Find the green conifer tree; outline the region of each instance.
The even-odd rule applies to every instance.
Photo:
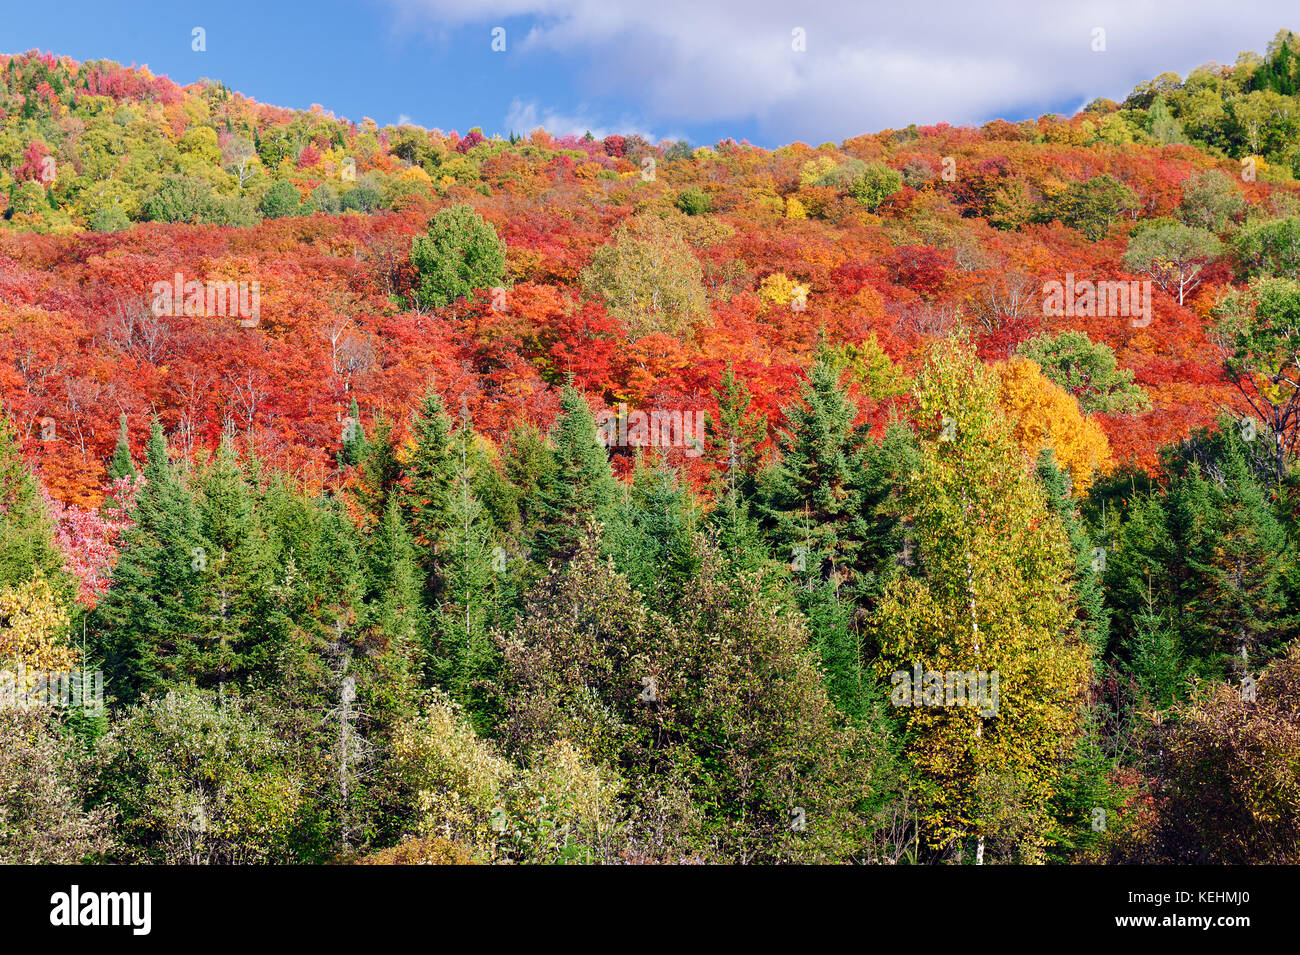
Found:
[[[613,474],[606,450],[598,441],[594,417],[584,397],[570,385],[566,385],[561,394],[560,411],[550,435],[553,465],[540,475],[531,511],[538,521],[531,542],[533,559],[543,562],[549,559],[570,557],[575,551],[588,521],[603,523],[614,517],[622,497],[622,489]]]
[[[119,432],[112,460],[109,469],[110,479],[115,480],[128,477],[135,477],[137,472],[130,453],[128,423],[126,413],[121,413],[119,420]]]
[[[182,485],[171,464],[161,426],[156,420],[152,425],[143,474],[144,483],[131,510],[132,525],[124,534],[109,590],[95,609],[91,627],[98,635],[112,694],[121,702],[133,701],[147,693],[157,693],[188,679],[203,625],[197,614],[201,584],[213,548],[200,534],[194,499],[189,489]]]

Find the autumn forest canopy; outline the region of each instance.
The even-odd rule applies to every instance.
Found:
[[[503,139],[267,106],[212,80],[181,86],[146,69],[35,52],[0,57],[0,863],[1300,863],[1300,37],[1284,29],[1260,52],[1141,83],[1122,103],[1098,98],[1073,117],[890,129],[833,143],[775,148],[516,131]]]

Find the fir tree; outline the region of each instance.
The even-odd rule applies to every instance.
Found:
[[[531,540],[537,532],[540,523],[537,511],[540,485],[554,467],[553,456],[542,434],[530,423],[524,421],[515,425],[509,433],[503,447],[503,470],[513,500],[517,532],[522,539]]]
[[[367,445],[367,438],[361,421],[358,403],[354,395],[350,402],[348,415],[343,424],[341,449],[339,454],[338,461],[340,467],[359,465],[364,456]]]
[[[54,529],[41,498],[39,483],[23,461],[18,442],[8,418],[0,415],[0,588],[23,583],[40,573],[54,584],[67,598],[72,596],[72,582],[63,573],[64,560],[55,542]]]
[[[152,425],[143,474],[144,482],[131,511],[132,526],[125,532],[109,591],[95,609],[93,622],[114,694],[121,701],[133,701],[143,694],[161,692],[191,676],[202,624],[197,615],[200,586],[213,547],[200,536],[194,500],[189,490],[180,483],[170,463],[161,427],[156,420]]]
[[[1150,706],[1159,709],[1166,709],[1182,696],[1184,671],[1179,651],[1177,637],[1167,615],[1159,610],[1148,593],[1144,606],[1133,622],[1133,634],[1125,643],[1128,659],[1125,668],[1142,690]]]
[[[865,598],[879,591],[878,577],[891,571],[894,545],[888,520],[881,524],[881,506],[892,491],[892,480],[866,425],[854,424],[860,412],[831,363],[820,359],[812,367],[801,390],[802,403],[784,409],[789,426],[778,438],[779,459],[759,476],[757,492],[758,510],[777,554],[790,560],[792,568],[812,585],[815,580],[834,582]]]
[[[402,499],[406,517],[413,531],[418,563],[426,576],[426,585],[432,593],[435,589],[435,563],[451,518],[451,498],[456,469],[451,442],[451,421],[436,390],[430,387],[426,392],[419,411],[412,417],[411,432],[414,443],[402,472]]]
[[[1105,565],[1106,549],[1095,547],[1079,516],[1077,507],[1069,495],[1067,473],[1056,464],[1051,448],[1040,453],[1036,468],[1037,477],[1045,492],[1049,507],[1061,522],[1076,558],[1075,587],[1081,636],[1092,647],[1097,660],[1106,651],[1109,635],[1109,620],[1101,585],[1101,572]]]
[[[381,418],[375,421],[374,436],[366,440],[365,447],[357,469],[357,480],[351,489],[353,497],[363,512],[363,521],[367,527],[372,527],[382,520],[390,499],[397,489],[402,474],[391,424]]]
[[[112,460],[109,469],[109,477],[113,480],[118,480],[124,478],[134,478],[137,472],[130,453],[128,423],[126,413],[121,413],[119,421],[119,432]]]
[[[748,497],[752,492],[752,482],[758,466],[759,447],[767,438],[767,418],[761,412],[751,409],[752,396],[745,382],[736,376],[729,364],[722,377],[719,388],[710,392],[719,406],[716,416],[708,416],[705,420],[706,452],[709,460],[719,471],[716,481],[724,487],[729,483],[736,483],[741,493]]]
[[[466,708],[471,720],[485,730],[490,709],[489,688],[499,665],[499,651],[489,635],[492,627],[502,624],[503,598],[509,587],[509,576],[503,551],[495,547],[490,517],[474,493],[473,450],[475,436],[467,414],[453,436],[453,452],[457,467],[450,497],[451,506],[440,570],[444,584],[436,620],[436,645],[434,649],[434,677]]]
[[[687,490],[681,486],[676,474],[664,464],[650,468],[638,454],[630,490],[607,534],[607,547],[613,553],[617,567],[637,590],[665,610],[676,604],[683,594],[683,589],[696,572],[698,563],[692,539],[698,523],[697,510]]]
[[[387,706],[409,711],[419,682],[419,658],[427,627],[420,592],[420,576],[410,538],[403,520],[400,506],[395,498],[390,498],[380,521],[370,536],[367,558],[365,617],[363,622],[373,651],[369,655],[384,674],[383,684]]]
[[[594,416],[582,395],[570,385],[566,385],[561,395],[560,412],[550,434],[553,465],[540,475],[531,511],[538,521],[532,540],[533,557],[539,561],[572,556],[588,522],[602,523],[612,518],[622,497],[621,487],[613,475],[606,450],[598,441]]]
[[[211,547],[197,573],[202,586],[198,611],[206,630],[197,677],[200,685],[245,681],[255,674],[268,676],[278,641],[282,639],[286,622],[271,593],[274,576],[273,556],[253,494],[228,432],[213,460],[198,479],[197,511],[200,537]]]

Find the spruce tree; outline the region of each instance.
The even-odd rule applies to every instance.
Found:
[[[886,529],[877,525],[878,509],[893,487],[878,459],[878,450],[866,424],[854,424],[860,412],[830,361],[816,360],[801,389],[801,403],[784,409],[789,426],[778,438],[779,459],[758,477],[757,508],[775,549],[811,587],[814,581],[833,581],[864,597],[876,590],[877,576],[891,567],[893,544]]]
[[[598,440],[594,417],[584,397],[570,385],[566,385],[561,394],[560,411],[551,432],[552,466],[541,474],[531,510],[538,521],[531,542],[534,559],[543,562],[549,559],[570,557],[575,552],[587,522],[604,523],[613,517],[622,498],[622,489],[613,474],[606,450]]]
[[[227,681],[243,682],[256,675],[269,676],[274,655],[288,625],[271,591],[274,585],[274,559],[258,506],[228,432],[211,462],[197,477],[197,510],[200,536],[211,546],[201,570],[196,571],[202,585],[198,610],[204,629],[199,685],[224,685]]]
[[[456,470],[450,496],[451,508],[440,565],[443,588],[435,619],[434,676],[465,707],[472,721],[482,729],[487,729],[490,706],[489,688],[499,666],[499,651],[490,636],[491,628],[503,624],[504,599],[510,588],[509,566],[495,544],[490,517],[474,493],[474,446],[477,440],[467,415],[451,439]]]
[[[421,599],[420,573],[416,565],[414,551],[397,500],[391,497],[380,521],[370,536],[367,557],[364,626],[374,649],[370,655],[376,665],[382,669],[388,692],[392,693],[391,704],[401,709],[409,708],[420,680],[420,659],[427,632],[427,623]]]
[[[757,471],[760,445],[767,439],[767,416],[751,408],[752,396],[745,382],[736,376],[732,367],[728,365],[722,377],[719,388],[710,391],[719,408],[716,416],[708,416],[705,420],[706,452],[708,459],[718,471],[714,481],[721,492],[731,483],[736,483],[741,493],[748,497],[752,492],[753,477]]]
[[[339,467],[358,465],[364,456],[367,444],[366,434],[361,421],[358,403],[354,395],[350,402],[348,416],[344,421],[341,438],[341,448],[338,459]]]
[[[513,500],[517,533],[523,540],[531,540],[539,528],[539,517],[536,513],[539,499],[539,488],[545,477],[554,467],[553,456],[541,432],[527,421],[521,421],[514,426],[508,434],[502,450],[503,471]]]
[[[118,480],[124,478],[134,478],[137,472],[130,453],[128,423],[126,413],[121,413],[119,421],[119,432],[113,456],[109,469],[109,476],[111,480]]]
[[[402,469],[402,501],[406,517],[413,531],[418,563],[425,575],[427,585],[432,593],[437,557],[451,518],[451,499],[456,470],[451,441],[451,423],[438,393],[430,385],[417,413],[412,417],[411,430],[413,442],[409,457]]]
[[[1061,522],[1075,556],[1075,584],[1080,632],[1083,638],[1093,649],[1095,659],[1099,660],[1106,650],[1109,637],[1109,619],[1101,585],[1101,573],[1105,565],[1106,549],[1095,547],[1078,513],[1078,508],[1068,492],[1068,474],[1056,464],[1051,448],[1041,452],[1037,463],[1036,475],[1046,494],[1049,507]]]
[[[613,553],[616,565],[634,587],[663,612],[680,601],[684,588],[697,571],[698,561],[692,539],[698,524],[697,509],[687,489],[682,487],[675,472],[664,464],[650,468],[639,454],[629,492],[606,536],[606,546]]]
[[[752,573],[757,571],[771,558],[758,520],[754,516],[749,502],[741,494],[740,485],[744,478],[737,463],[729,460],[720,480],[720,485],[706,519],[708,527],[716,537],[720,558],[733,574]]]
[[[369,529],[381,521],[388,506],[390,497],[397,491],[402,472],[391,424],[381,417],[374,422],[374,435],[367,439],[357,470],[357,479],[351,490],[353,498],[361,509],[363,523]]]
[[[1204,474],[1196,465],[1170,483],[1168,508],[1187,570],[1180,592],[1188,635],[1224,674],[1237,680],[1278,653],[1290,625],[1284,614],[1283,583],[1292,552],[1286,533],[1236,444],[1230,442],[1212,474]]]
[[[148,693],[159,693],[192,677],[203,625],[197,613],[203,577],[214,548],[201,537],[194,499],[173,470],[160,424],[154,420],[147,448],[144,482],[131,511],[132,526],[124,533],[110,588],[94,611],[92,626],[97,634],[113,694],[121,702],[133,701]]]
[[[46,511],[37,480],[22,459],[19,443],[8,418],[0,415],[0,588],[26,582],[38,574],[42,575],[67,597],[72,595],[72,583],[62,571],[64,560],[55,542],[55,531]]]
[[[1132,635],[1125,643],[1127,658],[1125,669],[1137,683],[1151,706],[1157,709],[1166,709],[1183,696],[1184,671],[1176,634],[1167,615],[1156,606],[1149,593],[1141,612],[1134,618]]]

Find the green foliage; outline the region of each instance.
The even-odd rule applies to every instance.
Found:
[[[825,695],[798,618],[775,608],[752,576],[726,582],[715,553],[701,541],[701,564],[673,623],[644,609],[631,586],[602,559],[589,540],[569,563],[539,583],[526,599],[521,627],[504,640],[507,741],[512,751],[527,752],[555,740],[578,739],[599,763],[618,769],[628,783],[627,831],[648,862],[697,858],[746,862],[864,858],[877,824],[872,802],[891,784],[886,752],[874,731],[844,727]]]
[[[1071,182],[1065,190],[1050,206],[1049,217],[1058,219],[1064,224],[1079,231],[1090,241],[1100,241],[1122,217],[1138,208],[1137,197],[1130,188],[1107,174],[1100,174],[1089,179]]]
[[[631,335],[635,338],[654,333],[680,335],[703,314],[706,304],[702,268],[691,248],[674,227],[660,216],[637,216],[619,226],[614,233],[614,242],[597,249],[590,264],[581,273],[582,287],[587,294],[603,299],[610,313],[628,323]]]
[[[1109,614],[1105,606],[1100,575],[1104,567],[1105,549],[1096,549],[1078,512],[1077,505],[1069,493],[1068,475],[1056,464],[1051,449],[1046,449],[1040,454],[1036,467],[1036,476],[1043,487],[1049,507],[1061,522],[1075,557],[1074,578],[1079,634],[1092,649],[1095,659],[1099,659],[1107,648],[1109,633]]]
[[[274,219],[297,215],[302,212],[303,208],[298,191],[293,184],[284,179],[272,185],[263,196],[259,205],[260,210],[266,218]]]
[[[778,459],[758,478],[757,506],[775,551],[794,568],[798,580],[827,581],[864,596],[877,593],[889,574],[897,541],[893,535],[894,519],[882,508],[893,484],[867,425],[856,423],[860,412],[831,363],[819,359],[811,368],[800,392],[801,404],[783,409],[789,427],[778,436]]]
[[[711,200],[707,193],[698,188],[692,187],[681,192],[678,196],[676,202],[677,208],[686,214],[692,216],[705,214],[711,211]]]
[[[458,205],[440,210],[431,218],[425,235],[414,237],[410,259],[418,274],[416,298],[421,308],[443,307],[471,295],[475,289],[494,288],[503,282],[505,267],[505,246],[491,225],[484,221],[469,205]]]
[[[849,186],[849,194],[870,211],[874,211],[891,195],[899,190],[903,184],[903,177],[898,171],[879,163],[869,163],[866,168]]]
[[[208,691],[178,689],[128,710],[99,747],[105,770],[95,798],[121,813],[120,829],[125,861],[171,864],[241,864],[286,861],[292,857],[297,829],[307,811],[292,751],[280,743],[257,712],[234,696],[222,698]]]
[[[160,424],[153,422],[143,476],[144,483],[129,514],[133,525],[124,533],[109,592],[96,608],[90,625],[98,640],[98,652],[104,657],[107,678],[118,701],[134,701],[144,694],[163,690],[205,669],[206,657],[196,642],[177,638],[199,631],[200,575],[215,551],[201,535],[193,493],[182,484],[171,464]]]
[[[1059,385],[1076,398],[1086,413],[1131,414],[1150,409],[1150,400],[1140,386],[1135,384],[1133,370],[1118,368],[1115,353],[1104,343],[1093,343],[1084,332],[1067,331],[1054,335],[1045,333],[1024,341],[1016,351],[1035,362],[1045,377]]]
[[[1078,711],[1091,669],[1089,647],[1073,633],[1075,556],[1060,521],[1052,516],[1039,484],[1030,477],[1007,423],[997,408],[995,375],[962,346],[944,342],[933,351],[917,382],[917,402],[922,427],[920,464],[905,493],[919,558],[919,572],[891,581],[870,622],[881,652],[874,667],[894,685],[893,699],[906,726],[906,751],[915,769],[935,784],[923,812],[927,839],[936,847],[971,841],[978,855],[987,848],[1028,861],[1039,857],[1051,827],[1048,809],[1063,758],[1072,750],[1079,733]],[[964,706],[920,698],[920,686],[900,698],[900,686],[914,672],[985,674],[984,699],[972,701],[968,684]],[[993,673],[998,674],[997,700],[991,700]]]
[[[1235,249],[1243,269],[1249,276],[1272,276],[1293,279],[1300,271],[1300,216],[1265,222],[1243,229],[1235,239]]]
[[[0,865],[70,865],[98,861],[113,848],[114,811],[109,806],[87,811],[85,804],[94,769],[72,740],[61,733],[57,717],[43,707],[20,707],[0,705]]]
[[[25,582],[40,574],[51,580],[61,580],[63,559],[55,544],[53,527],[48,518],[37,481],[23,461],[14,428],[7,416],[0,416],[0,588]]]
[[[528,511],[536,517],[536,528],[530,540],[533,559],[542,564],[551,559],[566,559],[574,553],[589,521],[600,525],[612,519],[623,496],[621,487],[613,476],[606,449],[598,442],[595,421],[585,397],[571,386],[566,386],[561,393],[560,412],[550,434],[550,461],[538,477],[535,494],[527,503]]]
[[[200,221],[209,208],[211,196],[210,188],[199,180],[182,176],[167,176],[146,200],[143,209],[144,215],[148,220],[174,223]]]
[[[1208,170],[1202,173],[1189,177],[1184,184],[1183,198],[1175,213],[1178,219],[1188,226],[1221,234],[1242,219],[1246,209],[1246,203],[1231,177],[1219,170]]]
[[[1204,267],[1221,254],[1222,246],[1216,236],[1207,230],[1188,226],[1173,220],[1163,219],[1144,223],[1130,239],[1123,261],[1127,268],[1150,275],[1155,284],[1181,304],[1185,303],[1186,296],[1200,284],[1200,274]]]
[[[112,460],[109,469],[109,477],[114,480],[136,476],[137,472],[130,452],[127,416],[123,412],[119,419],[119,432]]]
[[[1247,459],[1240,435],[1231,429],[1212,441],[1204,434],[1165,458],[1163,487],[1143,495],[1129,507],[1107,559],[1106,582],[1120,637],[1131,650],[1148,654],[1140,664],[1145,685],[1162,694],[1181,681],[1169,677],[1167,668],[1181,656],[1184,674],[1227,679],[1277,655],[1291,618],[1282,588],[1294,560],[1292,546]],[[1166,614],[1178,644],[1172,646],[1159,618]]]

